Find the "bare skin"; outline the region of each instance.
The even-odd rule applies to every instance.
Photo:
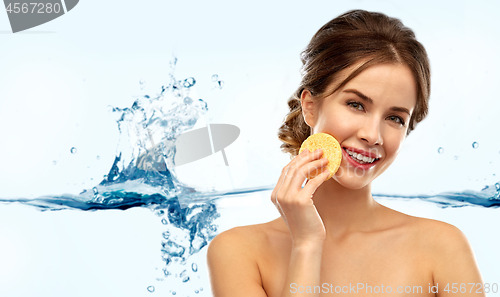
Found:
[[[347,291],[350,285],[356,287],[359,283],[386,288],[390,285],[393,292],[388,296],[448,296],[447,292],[442,291],[447,283],[458,283],[482,283],[482,279],[477,279],[479,273],[469,246],[463,242],[464,239],[456,228],[443,222],[409,216],[379,205],[381,214],[385,213],[388,218],[388,227],[365,233],[354,233],[344,236],[335,241],[329,240],[324,242],[319,287],[324,291],[317,296],[328,296],[337,289]],[[225,232],[220,239],[229,242],[234,241],[228,249],[220,252],[228,255],[230,249],[236,257],[227,262],[222,262],[228,271],[211,271],[212,287],[215,296],[281,296],[285,283],[292,247],[292,241],[287,227],[281,217],[267,223],[234,228]],[[445,272],[452,262],[466,262],[460,265],[461,280],[447,280]],[[367,296],[380,296],[385,294],[361,290],[356,294],[351,291],[350,295]],[[460,245],[464,245],[464,251],[454,257],[445,251],[460,250]],[[468,294],[472,285],[466,285],[467,292],[458,296],[486,296],[483,294]],[[439,283],[439,294],[429,293],[429,288]],[[403,286],[398,290],[411,289],[410,293],[397,293],[398,286]],[[242,255],[249,255],[245,260],[233,262]],[[434,276],[439,271],[443,271],[443,276]],[[236,285],[232,288],[228,287],[233,281]],[[389,221],[398,222],[390,227]],[[326,282],[328,290],[322,288]],[[446,241],[444,237],[454,241]],[[216,255],[212,261],[217,261]],[[475,284],[473,291],[477,289]]]
[[[304,120],[316,133],[323,132],[333,135],[342,146],[374,153],[379,160],[371,167],[360,172],[344,154],[339,171],[327,181],[328,172],[324,172],[301,186],[307,174],[315,170],[323,171],[327,163],[320,150],[313,152],[304,151],[293,159],[283,170],[270,198],[282,216],[268,223],[234,228],[218,235],[211,243],[206,254],[214,296],[271,296],[275,297],[296,296],[325,296],[336,293],[364,296],[456,296],[453,285],[459,289],[464,284],[459,296],[486,296],[472,284],[483,283],[471,248],[463,233],[454,226],[438,221],[409,216],[383,206],[376,202],[371,195],[371,182],[392,164],[399,152],[406,134],[408,123],[416,101],[416,88],[411,71],[404,65],[374,65],[362,72],[337,91],[318,103],[306,89],[301,98]],[[360,99],[362,95],[370,97],[373,102]],[[437,293],[428,289],[437,285],[439,289]],[[393,106],[401,107],[395,112]],[[392,292],[387,294],[389,286]]]

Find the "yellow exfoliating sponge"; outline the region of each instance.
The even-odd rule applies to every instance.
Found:
[[[299,151],[299,155],[306,147],[310,152],[312,152],[320,148],[324,151],[323,152],[322,157],[326,157],[328,161],[327,167],[330,173],[327,179],[331,178],[337,171],[340,165],[342,158],[342,153],[340,145],[338,141],[334,137],[329,134],[323,133],[317,133],[310,136],[303,142]],[[309,179],[313,178],[322,172],[319,171],[315,173],[311,173]]]

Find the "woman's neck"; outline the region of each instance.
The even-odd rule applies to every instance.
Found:
[[[322,219],[326,229],[327,235],[327,239],[337,239],[350,233],[359,231],[368,232],[376,228],[376,219],[377,215],[381,209],[380,205],[374,200],[371,194],[371,183],[364,187],[359,189],[350,189],[344,187],[334,180],[330,179],[317,188],[313,196],[313,200],[318,212]]]

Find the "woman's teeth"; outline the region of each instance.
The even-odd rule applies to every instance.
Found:
[[[348,154],[355,160],[359,163],[362,164],[373,163],[376,159],[377,158],[372,158],[364,156],[360,154],[358,154],[354,152],[352,152],[347,149],[345,149]]]

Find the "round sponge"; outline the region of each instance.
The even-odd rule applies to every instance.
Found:
[[[303,150],[307,149],[311,152],[321,148],[323,151],[322,157],[326,157],[328,161],[327,167],[330,173],[327,179],[331,178],[337,171],[340,165],[342,158],[342,153],[340,145],[338,141],[334,137],[329,134],[323,133],[317,133],[310,136],[303,142],[299,151],[299,155]],[[311,179],[320,174],[322,172],[318,172],[309,174],[308,179]]]

